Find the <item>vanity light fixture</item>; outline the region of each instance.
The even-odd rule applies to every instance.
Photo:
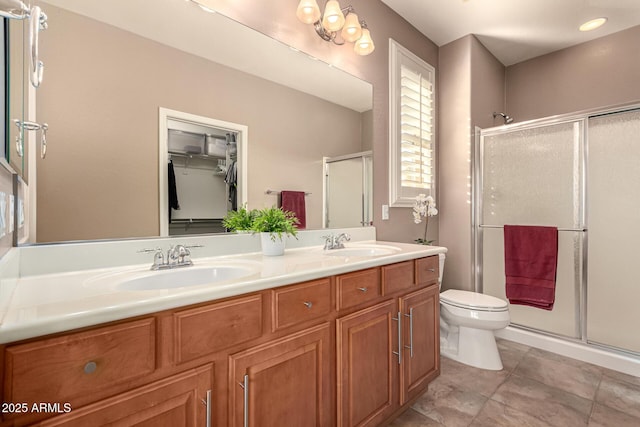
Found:
[[[331,42],[337,45],[342,45],[346,42],[354,43],[354,51],[359,55],[365,56],[374,51],[375,47],[368,28],[365,21],[360,19],[351,5],[341,9],[338,0],[327,0],[325,6],[324,13],[321,12],[316,0],[300,0],[296,13],[296,15],[300,21],[306,24],[313,24],[317,34],[324,40]]]
[[[593,19],[586,22],[581,25],[580,25],[579,29],[581,32],[585,32],[594,30],[600,27],[606,23],[608,19],[605,17],[601,17],[599,18]]]

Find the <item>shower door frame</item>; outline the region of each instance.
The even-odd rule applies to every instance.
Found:
[[[586,204],[587,184],[586,180],[587,150],[587,116],[573,114],[564,116],[557,116],[524,122],[511,125],[506,125],[485,129],[476,128],[475,149],[475,160],[473,164],[473,220],[472,232],[474,269],[474,285],[476,292],[483,293],[483,228],[488,227],[483,224],[483,197],[484,137],[520,131],[571,123],[581,123],[581,142],[582,157],[579,159],[581,172],[579,177],[580,185],[578,221],[580,225],[575,228],[568,229],[564,231],[579,232],[581,250],[577,249],[574,255],[575,259],[579,257],[582,267],[578,277],[574,277],[575,305],[575,337],[559,334],[529,326],[517,324],[512,324],[513,327],[586,343],[586,286],[588,233],[586,223]],[[487,226],[496,229],[499,226]]]
[[[514,324],[512,327],[568,341],[577,342],[592,347],[599,348],[619,354],[638,356],[633,352],[604,344],[589,341],[587,333],[588,261],[588,217],[587,206],[589,190],[587,176],[588,171],[589,119],[602,116],[632,111],[640,109],[640,103],[634,102],[601,108],[589,109],[578,112],[559,115],[512,124],[483,129],[476,127],[472,164],[472,219],[471,223],[472,241],[472,270],[475,292],[483,293],[482,275],[483,245],[482,191],[483,185],[482,179],[484,154],[483,137],[521,130],[531,129],[571,122],[583,122],[582,133],[582,153],[580,178],[582,185],[579,204],[581,229],[576,231],[582,231],[581,258],[581,284],[576,290],[576,315],[578,338],[574,338],[527,326]]]
[[[329,219],[329,194],[330,190],[328,180],[329,176],[328,169],[329,164],[348,160],[361,159],[362,163],[362,172],[361,215],[361,219],[360,223],[362,227],[372,226],[373,217],[372,205],[373,192],[372,183],[373,177],[373,152],[370,150],[334,157],[323,157],[323,165],[322,169],[323,173],[323,195],[322,228],[330,228]]]

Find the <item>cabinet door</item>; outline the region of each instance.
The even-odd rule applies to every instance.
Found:
[[[436,284],[412,293],[400,298],[400,309],[403,320],[403,359],[400,382],[401,396],[401,405],[424,391],[430,381],[439,375],[440,366],[439,358],[439,288]]]
[[[274,426],[321,427],[332,425],[331,414],[330,335],[329,322],[274,341],[230,356],[229,365],[229,425],[237,427],[246,426]]]
[[[341,427],[362,426],[376,426],[398,408],[398,325],[395,319],[397,314],[395,300],[387,301],[336,320],[337,386],[337,425]]]
[[[210,425],[212,403],[210,391],[212,387],[213,370],[211,364],[202,367],[190,370],[153,383],[81,408],[72,408],[71,412],[44,421],[37,426],[62,426],[67,427],[106,426],[104,425],[125,427],[132,426],[141,427],[164,426],[171,427],[176,426],[193,427]]]

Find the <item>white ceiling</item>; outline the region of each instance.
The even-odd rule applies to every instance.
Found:
[[[381,0],[440,47],[469,34],[473,34],[505,65],[511,65],[538,56],[626,29],[640,24],[640,0]],[[607,17],[608,21],[604,26],[596,30],[584,33],[578,31],[579,24],[597,17]],[[376,31],[372,28],[372,35]]]

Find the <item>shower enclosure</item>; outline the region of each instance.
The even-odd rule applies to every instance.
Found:
[[[636,330],[640,320],[637,304],[640,299],[640,281],[634,265],[640,252],[636,247],[640,237],[640,150],[640,105],[538,120],[520,124],[477,131],[474,208],[475,274],[477,290],[506,300],[505,289],[503,230],[504,224],[558,226],[558,265],[556,281],[556,301],[552,312],[521,305],[510,305],[512,326],[584,343],[588,345],[640,356],[640,344]]]
[[[328,228],[339,228],[365,226],[371,225],[373,208],[372,163],[372,151],[366,151],[343,156],[323,159],[324,183],[324,194],[323,227]]]

